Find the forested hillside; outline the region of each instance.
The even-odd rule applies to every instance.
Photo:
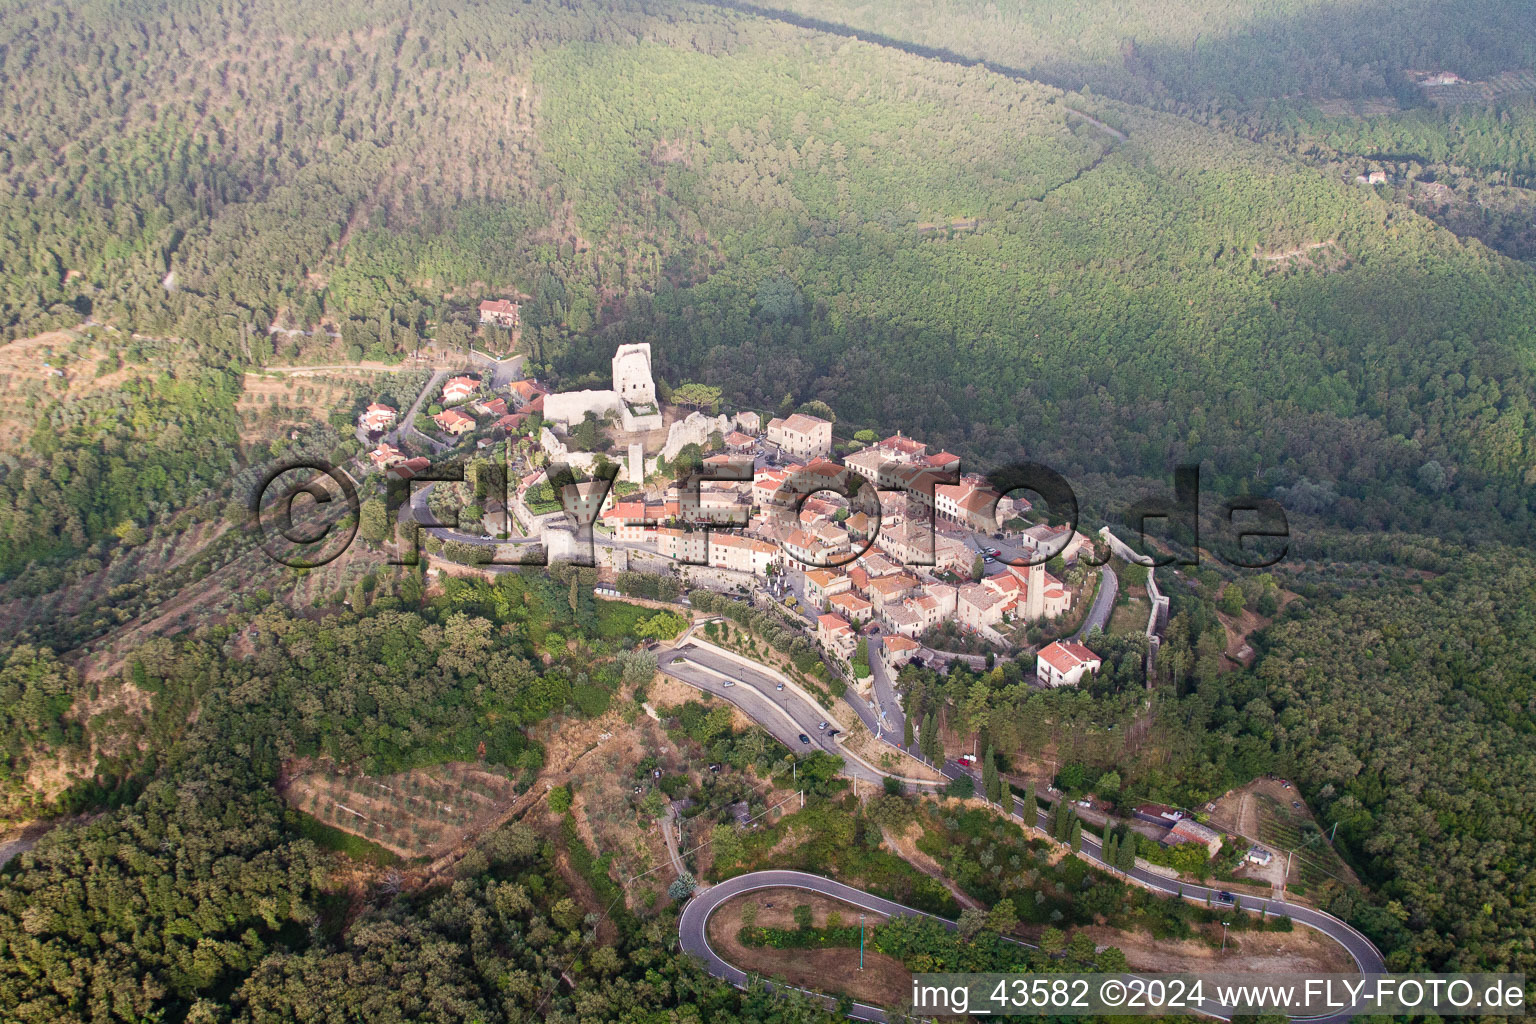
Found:
[[[122,807],[55,830],[0,875],[0,1005],[7,1020],[53,1024],[66,1021],[322,1021],[359,1019],[461,1022],[575,1018],[624,1020],[674,1012],[700,1019],[807,1021],[827,1019],[821,1008],[736,992],[671,951],[666,917],[637,922],[620,908],[603,918],[578,906],[560,865],[591,854],[576,840],[514,822],[480,838],[481,869],[399,897],[376,887],[354,895],[349,867],[310,840],[300,817],[275,792],[285,758],[334,754],[351,767],[382,771],[455,757],[473,759],[483,739],[485,763],[528,774],[543,761],[521,730],[573,702],[591,715],[607,708],[619,678],[609,654],[627,638],[599,639],[590,593],[573,608],[562,584],[540,574],[402,610],[380,591],[374,608],[314,623],[273,608],[248,622],[270,640],[254,660],[228,654],[243,628],[233,623],[141,649],[120,680],[154,693],[157,708],[177,711],[177,730],[149,737],[152,764]],[[60,726],[59,715],[91,689],[74,674],[22,684],[17,658],[36,656],[22,650],[0,676],[0,693],[28,686],[6,724],[7,753]],[[544,635],[558,629],[565,663],[546,668],[539,657]],[[408,575],[398,581],[405,592],[420,595],[420,577]]]
[[[1380,884],[1390,910],[1415,934],[1411,953],[1451,969],[1471,969],[1474,964],[1530,971],[1536,903],[1532,903],[1536,799],[1529,782],[1536,769],[1536,650],[1530,642],[1536,615],[1536,569],[1527,558],[1508,554],[1498,559],[1468,558],[1450,573],[1416,588],[1357,595],[1302,613],[1267,634],[1259,674],[1274,708],[1273,737],[1291,759],[1302,782],[1340,823],[1338,839],[1371,881]]]
[[[1331,525],[1475,535],[1494,524],[1523,536],[1531,526],[1527,475],[1536,463],[1529,328],[1536,316],[1533,270],[1451,237],[1409,209],[1286,158],[1185,121],[711,6],[377,8],[320,12],[272,3],[231,13],[187,1],[114,13],[46,5],[7,17],[0,77],[16,99],[5,115],[5,327],[12,335],[91,317],[141,331],[182,335],[219,366],[298,358],[316,342],[265,333],[269,324],[336,327],[347,354],[387,359],[464,319],[477,297],[518,288],[527,294],[525,344],[546,376],[600,371],[617,340],[652,339],[663,376],[721,385],[730,403],[769,408],[825,400],[848,426],[903,427],[987,464],[1023,455],[1096,480],[1095,493],[1139,491],[1180,460],[1203,459],[1219,489],[1272,491]],[[40,554],[71,549],[66,516],[18,545]]]
[[[1404,69],[1450,65],[1469,78],[1536,63],[1525,5],[1219,4],[1205,0],[913,5],[790,2],[800,13],[891,35],[890,46],[727,3],[390,0],[364,6],[198,0],[38,0],[0,13],[0,333],[21,350],[53,327],[100,348],[99,387],[76,389],[74,353],[28,355],[37,379],[8,392],[0,454],[0,578],[12,603],[79,588],[0,654],[0,797],[6,817],[86,810],[0,873],[0,1007],[14,1020],[816,1020],[821,1011],[723,987],[668,951],[673,934],[631,919],[602,932],[570,903],[586,848],[563,832],[487,836],[485,869],[402,899],[344,894],[349,881],[274,793],[295,758],[378,774],[482,756],[528,786],[542,759],[527,730],[556,713],[582,722],[616,701],[629,632],[602,635],[587,576],[503,576],[495,586],[359,570],[347,594],[274,593],[232,571],[211,605],[176,609],[184,636],[133,643],[114,631],[232,564],[244,491],[283,452],[354,453],[348,417],[317,409],[313,430],[239,418],[244,370],[282,363],[398,363],[425,340],[463,349],[480,298],[520,296],[528,370],[556,387],[606,379],[617,343],[651,342],[661,383],[718,386],[726,408],[782,412],[819,400],[837,415],[836,435],[904,429],[983,468],[1028,457],[1072,477],[1096,523],[1187,460],[1203,463],[1208,494],[1272,493],[1293,516],[1292,562],[1255,588],[1266,609],[1253,669],[1226,662],[1220,574],[1182,579],[1149,696],[1138,639],[1105,641],[1106,672],[1079,691],[1033,691],[1020,665],[906,677],[916,707],[1021,749],[1066,744],[1077,767],[1115,774],[1129,797],[1198,804],[1269,770],[1294,775],[1374,895],[1325,894],[1402,965],[1532,970],[1530,761],[1536,571],[1521,552],[1536,535],[1536,280],[1518,194],[1501,223],[1419,187],[1531,189],[1534,114],[1523,99],[1461,111],[1323,112],[1323,100],[1406,101]],[[196,527],[219,559],[171,552]],[[1356,184],[1376,164],[1392,166],[1390,183]],[[130,554],[157,539],[142,579]]]
[[[1259,4],[1234,4],[1211,0],[1086,0],[1068,7],[1042,0],[1003,5],[974,0],[869,4],[850,0],[787,0],[757,6],[882,34],[894,40],[987,60],[1067,88],[1088,88],[1130,101],[1198,115],[1292,96],[1350,98],[1410,96],[1413,88],[1404,71],[1449,69],[1471,80],[1536,65],[1536,36],[1532,33],[1529,8],[1522,4],[1480,0],[1451,7],[1434,3],[1335,3],[1324,0],[1272,0]]]

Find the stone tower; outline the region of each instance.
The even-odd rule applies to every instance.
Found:
[[[1044,605],[1045,571],[1042,563],[1035,563],[1028,567],[1025,616],[1028,621],[1037,621],[1044,617]]]

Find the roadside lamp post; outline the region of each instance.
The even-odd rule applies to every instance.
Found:
[[[1222,922],[1223,930],[1223,935],[1222,954],[1224,954],[1225,948],[1227,941],[1227,930],[1230,922],[1225,920]]]
[[[860,917],[860,958],[859,969],[864,970],[864,927],[865,915],[861,914]]]

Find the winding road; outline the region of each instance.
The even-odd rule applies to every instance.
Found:
[[[798,729],[813,740],[809,747],[843,755],[850,775],[873,781],[884,775],[877,767],[851,758],[821,732],[805,728],[822,717],[821,709],[790,687],[778,689],[771,674],[753,671],[739,662],[686,643],[661,659],[661,670],[699,688],[724,697],[793,750],[805,749],[793,732]],[[861,908],[893,916],[932,916],[826,878],[796,871],[770,870],[746,874],[697,891],[678,919],[681,948],[701,958],[710,973],[740,987],[747,985],[748,974],[719,957],[708,945],[706,926],[710,915],[725,901],[744,892],[771,887],[795,887],[827,895]],[[1234,894],[1228,904],[1222,898],[1222,890],[1169,878],[1138,867],[1127,875],[1132,882],[1163,895],[1270,915],[1281,915],[1337,941],[1366,975],[1386,972],[1381,953],[1368,938],[1347,923],[1320,910],[1275,900]],[[1044,831],[1048,814],[1036,805],[1032,820],[1023,801],[1013,796],[1009,815]],[[1081,855],[1108,871],[1099,837],[1083,832]],[[878,1007],[855,1003],[851,1015],[857,1020],[884,1022],[887,1014]],[[954,761],[942,766],[945,777],[978,776]],[[1343,1024],[1351,1014],[1296,1018],[1323,1024]],[[1232,1015],[1214,1007],[1207,1015],[1228,1020]]]
[[[855,907],[891,917],[927,917],[952,930],[957,926],[953,921],[911,908],[825,877],[799,871],[770,869],[740,875],[696,892],[679,915],[679,942],[681,950],[699,958],[709,973],[739,988],[746,988],[752,976],[724,959],[709,945],[707,929],[709,918],[722,904],[737,896],[762,889],[794,888],[838,899]],[[1287,906],[1288,916],[1337,940],[1353,955],[1365,974],[1383,973],[1385,968],[1374,946],[1347,925],[1319,912],[1309,912],[1323,920],[1311,922],[1296,912],[1307,909]],[[885,1022],[888,1014],[878,1006],[854,1002],[848,1016],[860,1021]],[[1312,1024],[1346,1024],[1353,1014],[1348,1011],[1332,1014],[1292,1018]],[[1205,1015],[1226,1021],[1234,1017],[1229,1008],[1216,1006],[1204,1011]],[[797,988],[834,1006],[836,1001],[830,996]],[[1206,892],[1202,887],[1186,887],[1185,898],[1193,897],[1188,888]],[[1347,940],[1352,937],[1359,945],[1354,949]],[[1020,945],[1029,945],[1009,938]]]

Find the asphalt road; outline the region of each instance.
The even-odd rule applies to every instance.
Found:
[[[859,908],[893,917],[928,917],[953,930],[954,922],[871,894],[825,877],[797,871],[772,869],[740,875],[696,892],[679,916],[679,942],[681,950],[700,958],[709,974],[745,989],[750,979],[748,974],[720,957],[708,943],[707,923],[714,911],[731,898],[750,892],[771,888],[796,888],[835,898]],[[888,1016],[881,1007],[854,1002],[850,1014],[854,1020],[885,1022]],[[1323,1016],[1294,1018],[1320,1024],[1346,1024],[1351,1014],[1339,1013]],[[1360,940],[1375,958],[1375,967],[1360,962],[1364,973],[1382,973],[1384,969],[1374,948],[1360,935]],[[1226,1021],[1233,1017],[1226,1007],[1211,1007],[1205,1014]],[[1300,923],[1309,923],[1298,912],[1307,908],[1288,906],[1284,910]],[[809,992],[831,1006],[836,1001],[820,993]],[[1337,940],[1339,936],[1315,924],[1310,924]]]
[[[1238,909],[1284,915],[1335,940],[1347,951],[1365,974],[1385,973],[1384,959],[1371,941],[1350,925],[1322,911],[1281,901],[1236,895],[1232,906]],[[1147,887],[1160,892],[1202,902],[1210,896],[1215,906],[1219,889],[1167,878],[1137,867],[1129,875]],[[1084,831],[1082,852],[1090,859],[1104,866],[1100,839]],[[953,778],[966,773],[979,782],[979,776],[951,761],[943,767],[944,775]],[[1021,799],[1014,796],[1012,812],[1014,818],[1022,822],[1025,808]],[[1043,831],[1048,816],[1046,810],[1036,807],[1034,824]]]
[[[697,892],[678,920],[681,948],[702,958],[710,973],[743,987],[748,975],[716,955],[708,945],[705,926],[712,911],[731,896],[764,887],[793,886],[839,898],[853,905],[892,915],[931,916],[825,878],[800,872],[772,870],[743,875]],[[795,722],[821,714],[788,689],[776,691],[772,679],[686,644],[663,659],[664,670],[700,688],[727,698],[781,740],[792,727],[783,717],[789,713]],[[1385,973],[1384,960],[1372,942],[1352,926],[1322,911],[1274,900],[1235,894],[1231,905],[1219,902],[1219,889],[1174,880],[1139,868],[1129,876],[1151,890],[1170,896],[1271,915],[1284,915],[1335,940],[1349,953],[1364,974]],[[1083,833],[1082,854],[1106,868],[1099,838]],[[887,1015],[878,1007],[855,1003],[852,1017],[867,1021],[885,1021]],[[845,758],[851,773],[863,778],[883,774],[868,766]],[[1348,1013],[1302,1018],[1320,1024],[1343,1024],[1351,1018]],[[948,778],[977,775],[957,763],[949,762],[941,769]],[[721,672],[704,671],[688,662],[704,653]],[[1014,796],[1011,815],[1022,822],[1026,811],[1023,801]],[[738,679],[758,677],[756,684],[721,685],[723,675]],[[822,737],[807,731],[818,748],[838,752]],[[1037,806],[1033,824],[1043,830],[1048,814]],[[1230,1020],[1231,1014],[1214,1007],[1207,1015]]]
[[[1106,630],[1118,591],[1118,578],[1113,569],[1106,565],[1101,568],[1101,583],[1097,591],[1094,602],[1083,622],[1073,639],[1079,639],[1092,629]]]
[[[857,907],[892,917],[929,917],[953,929],[952,922],[867,893],[853,887],[819,876],[793,870],[767,870],[741,875],[697,892],[684,907],[679,919],[679,937],[682,950],[702,959],[709,973],[741,988],[746,987],[749,979],[747,974],[718,956],[708,944],[706,927],[709,917],[725,901],[737,895],[767,888],[794,887],[831,896]],[[855,1002],[850,1015],[856,1020],[884,1022],[887,1015],[878,1007]],[[831,1005],[835,1000],[811,992]]]
[[[887,669],[881,656],[883,644],[878,637],[870,637],[868,651],[878,712],[881,717],[881,737],[900,748],[905,728],[905,715],[891,675]]]
[[[847,753],[828,733],[817,728],[822,720],[831,721],[824,710],[788,685],[782,690],[777,689],[778,679],[685,641],[672,651],[662,652],[658,657],[658,667],[664,672],[696,688],[728,700],[793,752],[800,754],[822,751],[838,757],[844,761],[844,774],[865,783],[879,784],[885,773]],[[809,737],[809,745],[799,742],[800,733]],[[921,783],[920,786],[937,786],[937,783]],[[838,726],[829,723],[829,730]],[[729,679],[733,685],[723,685]]]

